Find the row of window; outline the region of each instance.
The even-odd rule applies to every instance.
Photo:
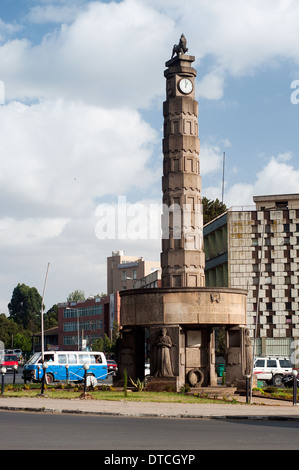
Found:
[[[103,305],[98,305],[96,306],[85,307],[75,308],[66,308],[64,311],[63,317],[66,318],[70,318],[80,316],[78,317],[84,316],[88,316],[101,315],[103,312]]]
[[[284,225],[283,223],[283,232],[287,233],[290,232],[290,225],[289,223],[285,223]],[[268,233],[272,232],[273,229],[272,229],[271,225],[267,224],[265,226],[265,232]],[[299,223],[295,223],[296,227],[295,232],[299,232]],[[256,233],[257,231],[257,226],[253,226],[253,233]]]
[[[266,319],[266,324],[274,324],[274,320],[275,316],[273,315],[269,315],[265,317]],[[291,324],[293,323],[291,314],[285,317],[285,324]],[[258,322],[260,325],[262,324],[260,315],[258,320]],[[280,323],[281,325],[284,323]]]
[[[286,245],[290,245],[291,244],[290,239],[290,237],[285,237],[284,236],[283,241],[280,246]],[[271,242],[271,238],[265,238],[264,241],[265,246],[268,246],[272,245]],[[252,241],[252,245],[254,246],[258,246],[259,243],[257,238],[253,238]],[[293,244],[298,245],[299,243],[299,238],[297,235],[296,240],[297,241]]]
[[[130,279],[132,280],[136,280],[137,278],[137,271],[138,270],[134,269],[132,271],[132,276],[127,274],[127,271],[123,270],[122,273],[122,281],[125,281]]]
[[[97,320],[93,321],[87,321],[79,322],[79,326],[77,322],[67,322],[63,324],[63,330],[64,332],[77,331],[78,329],[78,325],[80,331],[85,330],[83,331],[90,330],[95,330],[102,329],[103,327],[103,320]]]
[[[63,345],[66,346],[78,346],[78,336],[64,336],[63,339]],[[88,346],[92,345],[96,340],[102,337],[102,335],[99,335],[96,334],[92,335],[84,335],[84,340],[86,340]]]
[[[299,282],[299,277],[297,276],[293,276],[295,282],[292,282],[292,276],[288,275],[286,276],[284,276],[284,283],[282,284],[286,285],[290,286],[290,285],[294,284],[294,286],[298,284]],[[270,275],[263,280],[263,284],[268,284],[266,285],[272,284],[272,278]],[[259,281],[259,277],[258,274],[255,278],[254,276],[252,280],[253,285],[258,285]]]
[[[102,359],[100,355],[90,354],[79,354],[77,357],[77,354],[64,354],[62,353],[57,355],[57,360],[58,364],[62,365],[69,364],[69,365],[76,364],[84,364],[86,361],[90,364],[102,363]],[[53,356],[47,355],[47,362],[52,363],[50,362],[55,360]]]

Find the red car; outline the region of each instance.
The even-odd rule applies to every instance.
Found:
[[[4,354],[0,359],[0,365],[1,367],[4,366],[8,372],[9,370],[14,371],[15,365],[16,367],[16,373],[18,370],[18,359],[16,355],[8,354]]]
[[[112,374],[111,373],[113,374],[111,375],[116,375],[117,369],[118,371],[117,367],[117,363],[113,360],[107,360],[107,363],[108,373]]]

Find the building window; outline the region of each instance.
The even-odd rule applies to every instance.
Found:
[[[284,209],[288,209],[288,201],[279,201],[281,202],[276,202],[275,207],[276,205],[276,209],[280,210]]]
[[[173,287],[181,287],[181,276],[179,275],[174,275],[173,278]]]
[[[127,279],[126,272],[124,269],[122,272],[122,281],[126,281]]]
[[[283,231],[285,232],[289,232],[290,231],[290,227],[289,224],[283,224]]]

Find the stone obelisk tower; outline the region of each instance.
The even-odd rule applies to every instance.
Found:
[[[161,263],[162,267],[162,287],[147,289],[133,289],[120,292],[121,302],[121,326],[118,357],[119,375],[114,382],[122,381],[126,369],[128,377],[135,379],[144,377],[144,354],[146,331],[150,348],[150,366],[151,370],[148,388],[152,390],[179,390],[187,382],[193,387],[217,386],[217,377],[215,369],[215,349],[214,328],[224,325],[227,331],[227,352],[226,371],[227,383],[233,385],[241,378],[246,356],[243,331],[246,324],[246,299],[247,291],[225,288],[206,288],[204,278],[203,225],[201,205],[201,182],[199,166],[198,109],[195,97],[195,82],[196,72],[191,65],[195,58],[187,54],[186,41],[182,34],[179,45],[174,46],[174,55],[166,64],[165,76],[167,96],[163,106],[164,110],[163,170],[162,187],[163,192],[162,241]]]
[[[203,227],[201,204],[201,180],[199,166],[198,108],[198,104],[195,98],[195,83],[196,71],[191,65],[195,57],[178,52],[177,56],[166,62],[167,69],[164,73],[166,80],[166,100],[163,106],[164,126],[163,152],[164,156],[162,186],[163,198],[162,233],[162,250],[161,259],[163,287],[201,287],[205,286],[204,277]]]

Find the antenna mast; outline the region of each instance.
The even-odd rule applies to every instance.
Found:
[[[223,168],[222,183],[222,202],[223,204],[224,194],[224,181],[225,165],[225,152],[223,152]]]

